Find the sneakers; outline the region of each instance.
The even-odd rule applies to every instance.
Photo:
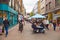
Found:
[[[39,32],[39,30],[35,31],[38,32]]]

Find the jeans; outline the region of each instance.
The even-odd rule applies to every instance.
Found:
[[[47,23],[46,28],[49,30],[48,26],[50,25],[48,24]]]
[[[56,25],[52,25],[54,26],[54,32],[56,29]]]
[[[8,35],[8,26],[5,26],[6,36]]]

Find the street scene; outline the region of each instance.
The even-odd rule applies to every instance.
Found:
[[[30,25],[32,25],[30,23],[26,23],[26,26],[25,24],[24,29],[22,33],[18,31],[18,25],[16,25],[13,29],[9,30],[9,33],[7,38],[3,36],[3,39],[6,40],[60,40],[60,32],[57,28],[57,31],[53,31],[52,27],[51,26],[50,30],[46,30],[46,33],[44,34],[40,33],[36,34],[32,32],[32,29]],[[28,25],[27,26],[27,24],[28,24]],[[29,29],[28,30],[28,28],[29,28]]]
[[[60,40],[60,0],[0,0],[0,40]]]

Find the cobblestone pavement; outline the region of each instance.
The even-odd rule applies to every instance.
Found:
[[[3,39],[1,40],[60,40],[60,30],[59,32],[58,27],[56,31],[53,31],[52,27],[50,27],[50,30],[46,30],[46,33],[44,34],[40,33],[38,34],[34,34],[32,31],[31,24],[29,23],[25,23],[24,29],[22,33],[18,31],[18,25],[13,28],[10,30],[9,29],[9,33],[8,37],[3,36]],[[0,36],[0,38],[1,38],[1,37]]]

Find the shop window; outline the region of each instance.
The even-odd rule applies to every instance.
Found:
[[[0,13],[0,25],[2,21],[3,20],[2,15],[2,13]]]
[[[0,11],[0,23],[4,22],[3,21],[3,18],[7,17],[7,15],[5,11],[1,12],[3,11]]]
[[[3,18],[8,16],[7,15],[5,12],[3,15]]]
[[[0,19],[2,17],[2,13],[0,13]]]

